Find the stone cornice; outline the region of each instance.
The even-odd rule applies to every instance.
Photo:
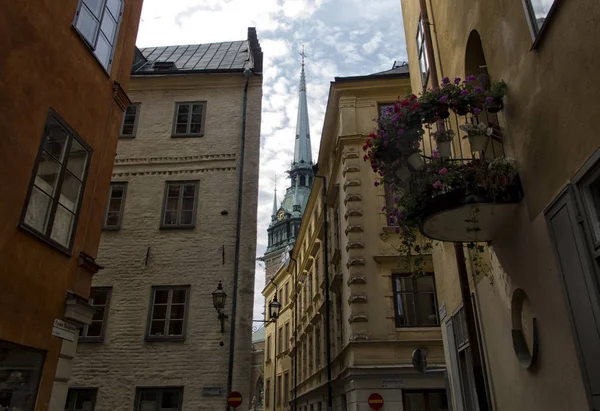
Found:
[[[194,174],[201,174],[211,172],[224,172],[235,171],[237,167],[214,167],[210,168],[183,169],[173,170],[143,170],[125,171],[115,172],[111,175],[117,178],[123,177],[138,176],[161,175],[171,175]]]
[[[166,157],[168,156],[158,157],[124,157],[115,159],[115,166],[141,165],[146,164],[162,164],[185,163],[190,163],[208,161],[236,161],[236,154],[231,153],[229,154],[199,155],[195,156],[174,156]]]

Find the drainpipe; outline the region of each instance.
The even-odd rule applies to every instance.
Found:
[[[250,69],[245,69],[243,73],[245,79],[245,83],[243,95],[242,116],[242,123],[240,147],[239,179],[237,205],[236,228],[236,234],[234,258],[233,287],[232,307],[229,352],[228,379],[227,388],[229,394],[232,390],[234,353],[235,345],[235,326],[237,310],[238,281],[239,273],[239,264],[240,246],[243,191],[244,169],[246,131],[247,97],[249,80],[251,73]],[[231,410],[228,402],[225,410]]]
[[[297,295],[296,288],[298,277],[298,263],[296,259],[292,257],[292,251],[289,250],[290,258],[294,263],[294,319],[293,323],[294,327],[294,347],[295,345],[293,361],[294,367],[294,411],[297,411],[297,369],[298,371],[297,362],[298,340],[297,335],[298,307],[298,300]]]
[[[325,281],[325,302],[326,314],[325,318],[326,338],[326,350],[327,372],[328,411],[332,411],[332,387],[331,382],[332,378],[331,363],[331,339],[330,335],[331,331],[330,320],[330,303],[329,280],[329,264],[328,251],[329,243],[327,210],[327,206],[326,202],[327,198],[327,179],[325,176],[315,174],[318,170],[318,164],[313,165],[314,177],[322,179],[323,183],[322,197],[323,203],[322,207],[324,215],[324,237]]]

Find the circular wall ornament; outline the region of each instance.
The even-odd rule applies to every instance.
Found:
[[[520,365],[527,369],[533,366],[537,360],[539,348],[539,338],[537,328],[537,320],[532,314],[528,297],[523,289],[518,288],[513,291],[511,306],[513,348]]]

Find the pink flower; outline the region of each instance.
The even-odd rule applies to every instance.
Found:
[[[380,184],[380,182],[379,181],[375,181],[374,183],[375,187],[379,186]]]
[[[439,189],[442,185],[441,180],[440,182],[439,180],[434,183],[433,184],[433,188],[435,189]]]
[[[442,175],[446,174],[448,172],[447,168],[443,167],[445,168],[443,168],[439,170],[439,174]]]
[[[437,150],[433,150],[432,153],[432,157],[433,159],[437,159],[439,156],[439,151]]]

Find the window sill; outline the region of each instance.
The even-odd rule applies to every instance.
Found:
[[[204,135],[204,133],[199,133],[201,134],[173,134],[172,133],[171,138],[194,138],[203,137]]]
[[[439,326],[440,325],[436,326],[426,325],[428,326],[396,326],[396,331],[399,332],[413,332],[417,331],[421,332],[434,331],[440,331],[441,327]]]
[[[78,342],[79,343],[86,343],[84,344],[93,343],[103,343],[104,341],[105,340],[101,337],[79,337]]]
[[[103,226],[102,230],[105,231],[120,231],[121,229],[121,227],[120,226],[116,227],[107,226]]]
[[[31,228],[23,223],[19,223],[18,227],[32,235],[39,240],[50,246],[68,257],[72,257],[72,250],[46,237],[33,228]],[[72,234],[75,235],[75,233]]]
[[[186,338],[184,336],[182,337],[154,336],[146,336],[145,338],[145,342],[184,342]]]
[[[179,229],[186,230],[193,229],[195,228],[195,224],[193,225],[188,226],[172,225],[161,225],[160,228],[162,230],[168,230]]]
[[[137,138],[136,137],[136,135],[119,135],[119,137],[117,138],[122,139],[129,140]]]

